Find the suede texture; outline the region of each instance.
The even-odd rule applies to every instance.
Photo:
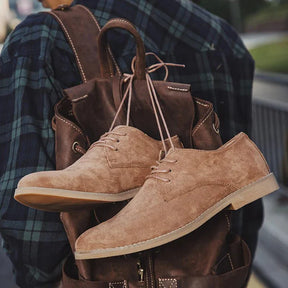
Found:
[[[119,282],[120,280],[129,279],[129,287],[139,287],[139,281],[137,267],[137,262],[141,263],[141,266],[146,274],[151,268],[156,279],[163,278],[168,278],[175,281],[175,278],[194,276],[207,275],[213,273],[218,272],[218,268],[219,258],[223,264],[223,257],[229,253],[228,247],[224,244],[229,233],[230,229],[229,210],[218,214],[196,231],[178,240],[149,251],[146,255],[137,254],[139,253],[111,258],[99,259],[93,259],[93,274],[92,272],[88,280],[111,282]],[[67,266],[66,271],[71,277],[72,268]],[[228,267],[231,260],[226,259],[225,263]],[[238,261],[233,261],[233,265],[237,268]],[[203,243],[205,243],[205,254],[203,250]],[[224,273],[228,270],[221,270],[220,273]],[[73,221],[78,225],[76,218]],[[78,274],[73,277],[78,279]],[[151,287],[146,282],[146,287]],[[80,262],[88,262],[86,261],[77,261]],[[79,226],[82,231],[84,229]],[[69,222],[71,220],[65,219]],[[225,247],[223,252],[223,245]]]
[[[41,187],[70,190],[95,193],[118,193],[142,186],[146,177],[150,172],[150,167],[155,164],[159,158],[159,154],[163,147],[162,142],[153,139],[136,128],[127,126],[118,126],[112,131],[120,135],[114,134],[110,135],[118,141],[105,140],[106,144],[116,148],[115,150],[110,148],[96,145],[92,145],[85,155],[73,164],[65,169],[57,171],[47,171],[32,173],[22,178],[18,184],[18,188],[23,187]],[[172,138],[175,147],[183,147],[179,139],[177,136]],[[169,146],[169,142],[165,141]]]
[[[171,172],[157,174],[160,178],[170,179],[166,182],[152,177],[148,179],[134,198],[117,215],[105,222],[84,232],[77,240],[75,246],[78,252],[100,249],[120,247],[152,239],[175,230],[193,221],[205,211],[231,193],[269,174],[269,169],[263,156],[254,143],[244,133],[240,133],[227,143],[216,150],[207,151],[192,149],[171,149],[162,163],[158,166],[158,170],[167,170]],[[176,163],[170,163],[164,160],[176,160]]]

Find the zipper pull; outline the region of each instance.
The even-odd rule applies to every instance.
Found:
[[[140,259],[137,263],[138,275],[138,281],[140,282],[144,282],[144,269],[142,267]]]

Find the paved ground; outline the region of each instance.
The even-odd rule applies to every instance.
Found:
[[[249,49],[253,48],[259,45],[273,42],[277,41],[285,36],[288,36],[288,32],[264,32],[262,33],[250,33],[241,35],[241,37],[243,40],[243,41],[247,47]]]
[[[287,223],[288,211],[288,188],[283,186],[282,186],[280,190],[264,198],[264,210],[265,216],[263,225],[259,235],[259,240],[254,263],[254,268],[269,288],[288,288],[288,259],[287,255],[288,247],[288,227]],[[253,96],[256,101],[268,104],[270,106],[272,106],[279,111],[288,111],[288,75],[271,75],[263,73],[256,74],[256,79],[253,90]],[[276,129],[276,127],[270,127],[270,129]],[[286,124],[286,132],[288,126]]]
[[[264,223],[259,234],[259,240],[254,263],[254,267],[265,283],[269,283],[269,287],[278,288],[288,288],[288,260],[287,256],[288,246],[288,227],[287,223],[288,209],[288,189],[283,188],[278,191],[264,198],[265,218]]]

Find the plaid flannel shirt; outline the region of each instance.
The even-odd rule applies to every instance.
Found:
[[[53,105],[62,98],[61,89],[76,85],[81,82],[72,52],[63,34],[54,18],[46,13],[39,13],[27,17],[9,36],[3,48],[0,61],[0,229],[7,252],[15,267],[17,283],[21,287],[36,287],[59,280],[62,261],[69,252],[69,246],[58,214],[30,209],[16,202],[13,198],[14,191],[20,178],[31,172],[55,169],[54,134],[51,127],[51,119],[53,115]],[[190,83],[193,95],[213,102],[220,119],[222,135],[225,141],[240,131],[249,132],[251,121],[251,94],[254,63],[236,32],[224,21],[202,9],[191,1],[185,0],[154,1],[150,0],[100,0],[94,1],[85,0],[77,2],[90,8],[102,26],[112,17],[123,17],[135,24],[144,40],[146,50],[156,52],[164,61],[185,64],[186,68],[170,68],[169,76],[171,81]],[[124,36],[120,33],[115,33],[109,38],[112,49],[122,71],[130,72],[130,61],[135,52],[135,45],[131,37]]]

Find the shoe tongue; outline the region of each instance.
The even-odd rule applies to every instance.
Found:
[[[184,148],[183,144],[179,138],[179,137],[175,135],[175,136],[171,138],[172,141],[175,148]],[[170,145],[171,146],[168,139],[165,140],[165,141],[168,145],[169,143],[169,149],[171,148]]]
[[[119,130],[124,131],[135,130],[136,128],[129,126],[123,125],[119,125],[115,127],[110,131],[121,131]]]
[[[165,157],[169,157],[172,153],[174,153],[176,150],[172,148],[170,148]]]
[[[165,159],[165,151],[164,150],[160,150],[159,152],[158,161],[161,161],[164,157]]]

